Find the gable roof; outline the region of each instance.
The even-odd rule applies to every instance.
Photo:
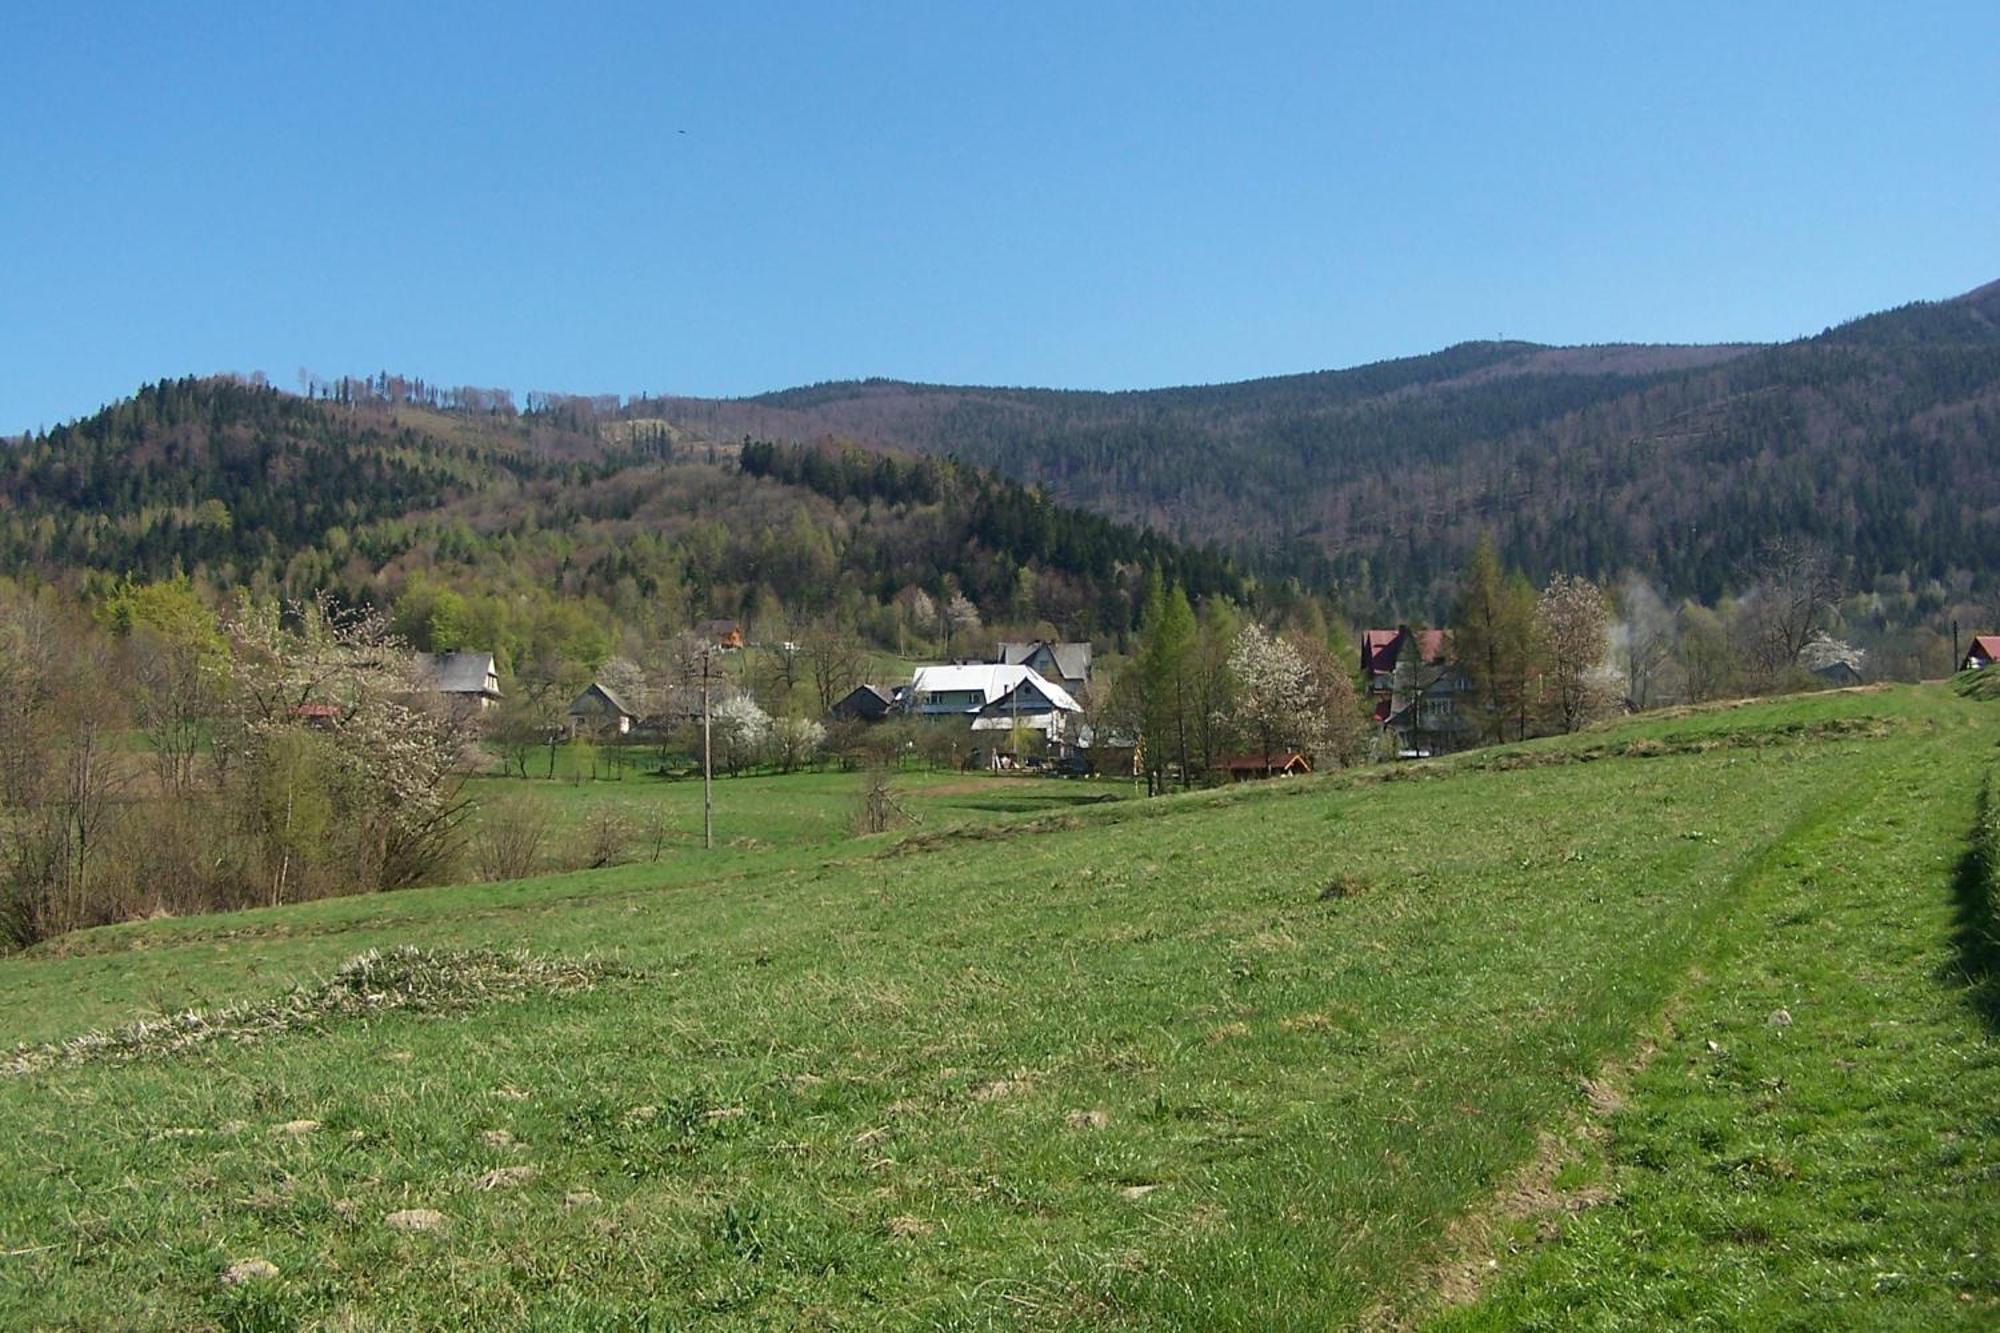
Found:
[[[829,712],[836,717],[852,716],[867,720],[875,720],[884,716],[895,707],[896,701],[889,692],[871,683],[863,683],[857,685],[831,705]]]
[[[1978,656],[1989,662],[2000,660],[2000,634],[1974,635],[1965,660]]]
[[[1362,632],[1362,646],[1363,670],[1372,673],[1386,673],[1394,670],[1405,643],[1412,639],[1416,641],[1420,662],[1429,664],[1445,661],[1447,647],[1446,632],[1440,629],[1413,631],[1404,626],[1392,629],[1369,629]]]
[[[569,706],[568,712],[574,716],[595,711],[587,706],[593,700],[597,700],[608,706],[614,714],[636,719],[638,715],[631,708],[627,707],[615,693],[600,683],[593,681]]]
[[[416,655],[417,666],[433,688],[442,693],[498,696],[498,688],[490,683],[495,674],[494,656],[490,653],[468,652],[422,653]]]
[[[929,666],[916,668],[909,690],[912,697],[950,693],[977,692],[980,696],[979,708],[990,705],[1005,697],[1024,683],[1031,683],[1054,707],[1063,711],[1081,711],[1081,705],[1061,686],[1049,681],[1027,666],[1002,664],[957,664],[948,666]]]
[[[997,645],[999,662],[1004,665],[1026,665],[1041,648],[1047,648],[1059,675],[1066,680],[1084,680],[1088,678],[1093,655],[1092,645],[1088,642],[1062,642],[1042,640],[1002,641]]]
[[[1230,772],[1277,773],[1296,771],[1311,772],[1311,761],[1297,750],[1273,751],[1270,755],[1250,754],[1227,756],[1217,759],[1212,767],[1217,770]]]

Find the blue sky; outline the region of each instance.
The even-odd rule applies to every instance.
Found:
[[[576,391],[735,394],[851,376],[1113,388],[1224,380],[1352,364],[1498,335],[1555,342],[1776,339],[1907,300],[1952,295],[2000,275],[2000,4],[1663,6],[1010,4],[601,6],[8,5],[0,38],[0,432],[57,423],[165,375],[259,369],[289,387],[302,367],[326,374],[395,370],[440,382]]]

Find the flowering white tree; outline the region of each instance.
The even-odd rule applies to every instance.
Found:
[[[1536,608],[1536,629],[1545,669],[1545,692],[1550,715],[1564,733],[1573,732],[1609,710],[1616,700],[1616,673],[1607,670],[1610,654],[1610,629],[1606,598],[1596,585],[1585,578],[1556,574],[1541,595]]]
[[[1823,632],[1817,632],[1806,643],[1799,653],[1799,664],[1807,670],[1817,673],[1836,667],[1850,668],[1858,678],[1865,670],[1866,652],[1842,640],[1835,639]]]
[[[629,658],[613,657],[604,662],[597,670],[595,679],[598,684],[618,697],[625,706],[633,710],[641,717],[651,717],[657,710],[657,702],[654,697],[653,683],[640,665]]]
[[[1229,659],[1229,668],[1236,682],[1235,719],[1242,737],[1267,761],[1291,744],[1310,749],[1317,739],[1312,673],[1307,663],[1289,643],[1268,634],[1254,622],[1240,631]]]
[[[716,705],[712,713],[712,734],[715,745],[720,749],[725,767],[733,777],[747,764],[754,763],[763,752],[771,736],[772,724],[769,716],[748,694],[737,694]]]
[[[959,635],[977,632],[981,627],[981,620],[976,605],[962,593],[954,592],[944,605],[943,612],[945,646],[948,654],[952,641]]]
[[[245,606],[227,625],[235,706],[215,745],[240,815],[262,849],[262,874],[273,903],[297,896],[300,878],[314,865],[357,888],[394,888],[420,882],[440,869],[453,850],[465,807],[461,794],[467,730],[419,679],[415,658],[378,613],[342,614],[323,600],[281,614],[277,605]]]
[[[818,755],[827,738],[826,728],[820,723],[810,719],[787,716],[779,718],[771,724],[770,734],[773,756],[781,771],[789,773],[813,761]]]

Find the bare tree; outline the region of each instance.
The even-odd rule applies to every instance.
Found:
[[[1840,594],[1840,584],[1831,556],[1821,544],[1806,538],[1780,537],[1767,542],[1760,550],[1754,565],[1755,580],[1738,603],[1737,631],[1745,653],[1766,685],[1776,682],[1797,663],[1799,653],[1823,623]]]
[[[126,778],[111,741],[125,720],[109,644],[42,598],[0,606],[0,779],[5,847],[4,882],[0,882],[0,932],[17,944],[113,917],[94,891],[94,878]]]
[[[829,712],[837,701],[861,680],[864,658],[860,644],[830,619],[821,619],[808,630],[801,644],[806,667],[810,674],[822,714]]]
[[[135,718],[150,747],[161,792],[176,798],[188,796],[196,784],[197,768],[213,719],[225,703],[228,655],[218,636],[181,637],[144,627],[133,634],[129,644]]]
[[[1689,701],[1697,703],[1725,696],[1736,688],[1739,675],[1739,662],[1726,626],[1715,612],[1691,601],[1683,606],[1676,618],[1675,659],[1681,673]]]
[[[472,858],[479,875],[491,881],[526,878],[537,870],[549,829],[548,802],[538,797],[519,793],[504,795],[482,804],[472,839]]]
[[[1367,729],[1360,700],[1342,660],[1322,637],[1288,636],[1289,644],[1306,668],[1305,697],[1307,701],[1313,754],[1323,767],[1329,759],[1346,768],[1360,761],[1367,746]],[[1420,656],[1413,650],[1407,656]]]
[[[1623,668],[1625,695],[1640,709],[1658,706],[1678,696],[1675,616],[1648,581],[1637,574],[1629,576],[1619,590],[1619,619],[1611,628],[1615,658]]]

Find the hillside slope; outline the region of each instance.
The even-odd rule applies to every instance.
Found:
[[[1992,747],[2000,713],[1931,689],[1837,695],[1701,713],[1422,766],[1118,806],[989,830],[630,867],[542,883],[428,891],[108,930],[0,964],[0,1040],[71,1035],[164,1005],[209,1007],[212,1022],[128,1030],[114,1041],[23,1049],[0,1079],[0,1323],[599,1325],[637,1319],[734,1327],[1042,1324],[1251,1328],[1426,1317],[1467,1232],[1549,1140],[1609,1143],[1610,1163],[1560,1171],[1549,1213],[1506,1216],[1587,1243],[1588,1268],[1519,1273],[1530,1309],[1700,1323],[1771,1311],[1815,1325],[1977,1326],[1994,1312],[1991,1106],[2000,1084],[1980,1008],[1967,1002],[1965,932],[1991,926],[1952,884],[1975,817],[1976,786],[1950,758]],[[279,1003],[280,991],[366,949],[430,951],[374,960]],[[277,1271],[225,1286],[224,1270],[255,1256]],[[1776,1207],[1811,1224],[1760,1243]],[[1647,1035],[1661,1047],[1646,1073],[1626,1073]],[[1598,1138],[1567,1128],[1603,1112]]]
[[[524,411],[441,409],[392,397],[304,398],[224,378],[160,382],[88,419],[0,448],[0,576],[99,585],[116,578],[160,579],[184,572],[223,591],[243,587],[304,600],[326,590],[342,601],[388,603],[421,585],[407,633],[423,648],[496,647],[511,661],[540,650],[529,622],[582,618],[604,635],[623,628],[644,639],[709,615],[752,620],[778,608],[798,625],[831,614],[894,645],[900,616],[918,636],[936,631],[891,602],[911,588],[940,603],[961,592],[984,620],[1052,623],[1071,636],[1121,635],[1134,625],[1146,570],[1159,568],[1194,592],[1246,596],[1245,579],[1224,559],[1057,502],[981,470],[940,460],[762,449],[759,469],[739,467],[743,442],[704,442],[662,422],[619,419],[579,399]],[[459,601],[437,613],[432,585]],[[385,375],[385,394],[407,392]]]
[[[1949,301],[1911,305],[1781,346],[1551,348],[1522,343],[1467,343],[1435,354],[1346,370],[1211,386],[1113,394],[872,382],[818,385],[739,401],[651,400],[647,409],[697,434],[807,439],[829,436],[966,458],[1046,486],[1060,498],[1244,553],[1278,551],[1287,567],[1339,576],[1356,595],[1428,601],[1434,614],[1479,530],[1493,529],[1506,559],[1538,577],[1558,568],[1602,577],[1638,568],[1674,591],[1712,600],[1730,586],[1759,543],[1776,534],[1821,538],[1846,557],[1850,581],[1863,586],[1879,576],[1986,578],[2000,553],[2000,283]]]

